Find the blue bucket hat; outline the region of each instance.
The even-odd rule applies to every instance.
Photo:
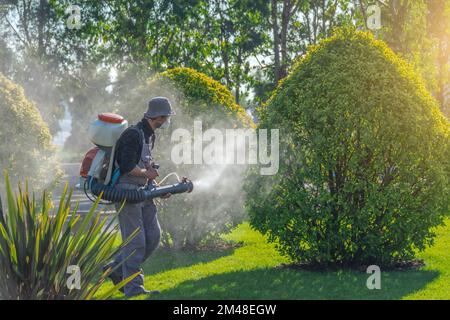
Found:
[[[148,107],[147,112],[144,113],[144,118],[148,119],[153,118],[155,118],[159,116],[171,116],[176,114],[172,109],[170,102],[166,97],[156,97],[151,99],[148,103]]]

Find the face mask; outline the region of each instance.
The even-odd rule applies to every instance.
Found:
[[[170,118],[169,118],[159,127],[162,129],[167,129],[169,127],[170,123]]]

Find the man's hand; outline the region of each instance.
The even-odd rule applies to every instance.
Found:
[[[157,177],[159,176],[158,171],[155,169],[150,167],[146,169],[141,169],[140,167],[136,166],[130,173],[131,175],[139,177],[145,177],[151,180],[153,180]]]
[[[145,176],[150,180],[152,180],[157,179],[155,178],[159,176],[158,170],[154,169],[156,168],[149,167],[145,172]]]
[[[160,197],[163,199],[165,199],[170,198],[171,194],[172,193],[168,193]]]

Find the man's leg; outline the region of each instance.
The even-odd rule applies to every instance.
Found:
[[[108,277],[112,280],[113,284],[115,285],[122,281],[123,279],[122,271],[122,267],[120,266],[119,268],[119,266],[122,261],[122,255],[120,251],[113,259],[112,261],[107,264],[103,267],[103,271],[104,273],[107,269],[111,268],[112,270]],[[124,288],[122,287],[123,288],[119,289],[122,292],[124,292]]]
[[[141,264],[144,260],[145,252],[145,242],[144,223],[142,215],[142,204],[126,204],[123,208],[119,215],[119,220],[122,238],[123,241],[129,238],[132,233],[139,228],[140,231],[133,238],[122,250],[120,259],[126,259],[122,266],[122,273],[123,279],[127,278],[133,274],[140,271]],[[144,284],[144,277],[142,273],[126,285],[124,289],[125,295],[130,296],[144,292],[143,282]]]
[[[118,252],[113,258],[114,259],[107,264],[106,264],[103,269],[105,270],[108,268],[114,269],[117,268],[111,273],[115,275],[117,274],[120,274],[120,278],[122,278],[122,272],[121,267],[118,267],[119,265],[122,261],[122,252]],[[116,204],[115,203],[116,211],[118,211],[121,206]]]
[[[161,236],[161,231],[158,219],[157,218],[157,209],[155,204],[152,200],[144,202],[143,210],[143,216],[146,246],[145,249],[144,261],[148,259],[151,254],[156,250],[159,245]]]
[[[112,259],[113,260],[103,266],[103,272],[110,268],[112,269],[111,273],[109,274],[109,278],[111,279],[114,285],[115,285],[122,281],[123,279],[122,268],[121,264],[122,260],[122,252],[118,252]],[[122,205],[121,203],[117,203],[113,204],[115,205],[116,212],[119,212],[119,208],[120,210]],[[123,286],[120,290],[121,292],[125,292]]]

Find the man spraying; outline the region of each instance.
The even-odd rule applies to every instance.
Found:
[[[154,179],[159,176],[157,168],[152,161],[152,152],[155,141],[155,130],[167,128],[170,123],[170,117],[175,114],[168,99],[164,97],[155,97],[149,101],[147,111],[140,122],[124,131],[117,142],[115,156],[121,175],[117,182],[116,188],[124,190],[136,190],[144,187],[148,184],[155,184]],[[115,285],[124,279],[140,271],[140,274],[124,287],[124,294],[129,297],[141,294],[160,293],[156,290],[151,291],[144,289],[144,275],[141,266],[155,250],[159,245],[161,231],[157,216],[157,209],[153,199],[138,203],[126,203],[119,214],[119,221],[122,239],[126,239],[139,228],[138,233],[124,248],[114,261],[105,266],[105,269],[110,268],[114,269],[123,259],[127,258],[120,268],[111,273],[110,277]],[[115,202],[116,211],[120,209],[123,203]],[[168,198],[172,194],[168,193],[161,198]]]

